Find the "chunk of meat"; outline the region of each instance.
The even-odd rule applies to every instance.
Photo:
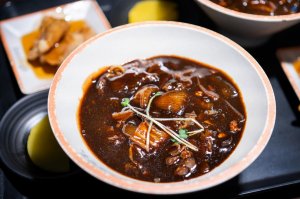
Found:
[[[122,131],[125,135],[126,135],[130,137],[134,136],[134,134],[137,128],[134,124],[130,123],[127,123],[123,126]]]
[[[158,86],[150,84],[144,86],[139,90],[138,90],[134,96],[133,100],[132,101],[136,104],[140,104],[138,105],[142,108],[146,108],[150,99],[152,93],[157,92],[159,90]]]
[[[39,38],[34,44],[34,45],[30,50],[28,56],[28,60],[33,60],[37,59],[40,55],[50,50],[54,45],[56,43],[61,40],[69,28],[69,23],[67,22],[63,19],[59,19],[52,17],[44,17],[44,18],[39,29],[40,33]]]
[[[181,110],[185,108],[185,104],[187,103],[188,99],[188,94],[184,91],[172,91],[165,93],[160,96],[159,96],[154,100],[154,104],[159,108],[165,110],[170,111],[174,113],[178,113]]]
[[[176,90],[178,91],[183,90],[185,89],[185,85],[183,83],[179,82],[178,83],[175,79],[171,79],[167,82],[161,87],[162,89],[163,90],[167,92],[169,91]]]
[[[149,125],[147,122],[141,122],[137,128],[134,131],[134,127],[126,125],[125,129],[126,133],[126,135],[129,135],[131,141],[139,146],[144,149],[147,150],[146,142],[146,138]],[[162,131],[161,131],[158,129],[153,125],[150,131],[150,149],[153,149],[159,147],[159,145],[165,141],[166,141],[169,136],[169,135]]]
[[[55,45],[50,51],[40,56],[40,62],[42,63],[46,63],[53,66],[59,66],[68,55],[78,46],[93,35],[95,33],[88,27],[85,26],[75,32],[67,32],[59,44]]]
[[[131,110],[125,110],[127,111],[116,112],[112,113],[112,118],[119,121],[125,121],[132,117],[134,114],[135,113]]]

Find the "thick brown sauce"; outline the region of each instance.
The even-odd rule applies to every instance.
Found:
[[[284,15],[296,13],[300,12],[300,1],[298,0],[210,0],[224,7],[226,7],[233,10],[250,14],[264,15],[268,15],[272,16],[277,15]]]
[[[36,76],[41,79],[49,79],[53,78],[53,77],[56,72],[58,68],[58,66],[54,66],[46,64],[41,63],[38,61],[28,61],[28,64]],[[22,37],[22,44],[26,55],[27,55],[34,44],[35,40],[38,39],[39,33],[38,29],[33,31],[27,34]],[[86,22],[82,20],[77,20],[79,21],[73,21],[69,22],[70,26],[69,33],[72,33],[77,31],[81,29],[86,26]],[[59,56],[61,55],[57,55],[57,57]]]
[[[82,135],[87,144],[93,152],[100,160],[113,169],[125,175],[145,181],[166,182],[179,181],[200,176],[210,171],[223,162],[233,151],[241,138],[246,119],[246,112],[240,92],[229,76],[218,70],[203,64],[175,56],[159,56],[145,60],[137,60],[123,65],[125,73],[117,77],[107,78],[107,72],[100,74],[98,78],[91,80],[89,88],[85,92],[79,108],[79,121]],[[124,124],[118,125],[119,122],[112,118],[112,113],[122,111],[121,102],[123,98],[130,98],[144,86],[149,84],[156,85],[166,94],[166,88],[170,90],[182,90],[188,94],[188,101],[180,111],[175,113],[161,109],[152,104],[150,114],[154,117],[184,117],[186,113],[193,113],[197,114],[196,120],[205,127],[205,132],[189,137],[187,140],[199,148],[199,151],[187,150],[192,153],[196,166],[186,175],[178,175],[178,167],[183,164],[181,159],[175,163],[167,166],[166,161],[174,147],[174,142],[169,138],[157,148],[148,152],[133,143],[122,131]],[[219,98],[215,100],[204,93],[201,94],[196,78],[200,79],[200,84],[208,90],[218,94]],[[142,122],[141,118],[135,115],[124,122],[138,125]],[[133,164],[129,157],[129,145],[134,144],[134,159],[139,165]],[[174,130],[178,130],[178,125],[174,122],[161,122]],[[230,128],[232,121],[236,121],[237,129]],[[168,82],[173,82],[167,87],[162,88]],[[195,126],[190,126],[188,130],[195,130]],[[131,105],[138,106],[131,101]],[[188,71],[183,76],[183,71]]]

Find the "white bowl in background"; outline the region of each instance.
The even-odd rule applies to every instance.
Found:
[[[250,14],[240,12],[223,7],[209,0],[195,0],[209,17],[221,28],[221,32],[237,42],[242,45],[251,47],[259,45],[266,41],[271,36],[276,33],[288,28],[300,22],[300,13],[291,14],[287,15],[269,16]]]
[[[48,109],[50,122],[56,138],[63,149],[72,160],[84,170],[98,179],[117,187],[132,191],[153,194],[171,194],[184,193],[201,190],[217,185],[230,179],[237,175],[250,165],[264,149],[272,133],[275,121],[276,106],[272,87],[265,73],[256,61],[245,50],[235,43],[221,35],[212,31],[197,26],[174,22],[150,22],[121,26],[97,35],[80,46],[65,60],[57,72],[51,86],[48,101]],[[115,171],[103,163],[90,151],[81,135],[77,118],[77,113],[80,101],[83,95],[83,84],[90,75],[104,66],[121,64],[139,58],[148,58],[157,55],[177,55],[206,63],[229,74],[240,89],[243,97],[247,114],[247,120],[241,141],[231,155],[220,165],[205,175],[181,182],[161,183],[147,182],[130,178]]]

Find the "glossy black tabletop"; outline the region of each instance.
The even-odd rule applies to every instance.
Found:
[[[211,189],[188,194],[175,196],[179,198],[213,198],[217,197],[228,198],[259,196],[267,196],[271,194],[285,194],[285,198],[300,196],[300,152],[300,114],[297,110],[299,102],[281,67],[276,55],[276,50],[283,47],[287,47],[300,46],[300,24],[297,25],[275,35],[266,43],[259,47],[246,49],[259,63],[265,71],[270,80],[275,93],[277,108],[277,113],[276,122],[272,136],[267,146],[263,152],[254,163],[239,175],[231,180]],[[168,197],[166,196],[151,196],[125,191],[106,184],[94,178],[82,171],[72,177],[56,180],[37,181],[33,180],[29,181],[18,176],[9,171],[10,170],[1,163],[0,178],[0,198],[10,198],[14,199],[21,198],[55,198],[59,195],[68,197],[75,196],[108,196],[107,193],[112,197],[118,196],[135,198],[139,198]],[[19,89],[2,44],[0,46],[0,119],[9,108],[19,99],[24,96]],[[72,0],[14,0],[0,5],[0,20],[9,18],[70,2]],[[129,10],[136,1],[130,0],[97,0],[113,27],[127,23],[127,15]],[[219,31],[212,22],[192,0],[177,0],[181,21],[198,25],[217,31]]]

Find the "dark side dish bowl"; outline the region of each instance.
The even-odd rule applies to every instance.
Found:
[[[230,40],[212,31],[196,26],[172,22],[150,22],[119,27],[93,37],[78,48],[65,60],[55,76],[49,95],[48,106],[50,123],[56,138],[63,149],[71,159],[83,169],[100,180],[120,188],[138,192],[156,194],[170,194],[183,193],[206,189],[221,183],[239,174],[257,158],[267,144],[274,126],[276,110],[274,94],[268,78],[255,60],[242,48]]]
[[[41,91],[34,94],[25,96],[13,105],[4,115],[0,123],[0,157],[2,162],[5,166],[5,169],[10,171],[17,176],[23,179],[35,182],[41,182],[45,181],[66,179],[79,173],[80,169],[70,162],[70,166],[68,171],[58,172],[46,170],[39,167],[33,162],[28,153],[28,140],[32,128],[44,118],[47,114],[47,108],[48,90]],[[47,152],[42,152],[39,154],[49,155],[46,147],[39,147],[38,150]],[[48,156],[40,158],[42,161],[46,159],[52,160]],[[52,143],[48,140],[41,140],[38,142],[45,143],[45,142]],[[48,163],[57,165],[60,163],[54,162]],[[53,138],[54,142],[55,138]]]

